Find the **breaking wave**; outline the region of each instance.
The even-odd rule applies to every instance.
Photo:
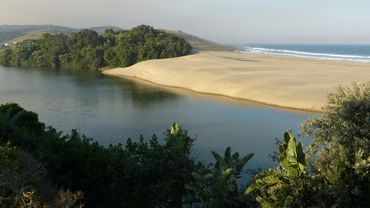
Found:
[[[309,52],[292,50],[280,49],[265,48],[259,47],[248,47],[248,46],[242,51],[238,52],[245,53],[255,54],[270,55],[287,56],[305,58],[313,59],[326,60],[348,61],[363,62],[370,62],[370,56],[355,55],[347,54],[337,54],[323,53]]]

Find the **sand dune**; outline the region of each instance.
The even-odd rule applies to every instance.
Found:
[[[334,91],[337,86],[342,85],[347,86],[354,82],[370,82],[370,63],[364,63],[329,61],[313,60],[285,57],[255,55],[232,52],[221,52],[211,51],[177,58],[145,61],[130,67],[124,68],[117,68],[104,71],[104,74],[121,77],[142,79],[160,85],[188,89],[196,92],[220,95],[288,108],[315,111],[320,111],[322,106],[327,102],[327,94]]]

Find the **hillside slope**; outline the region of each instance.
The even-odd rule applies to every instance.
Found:
[[[67,27],[52,25],[0,25],[0,43],[5,42],[16,42],[28,39],[35,39],[41,36],[41,34],[46,33],[53,33],[51,34],[60,33],[67,34],[78,31],[77,29]]]
[[[213,42],[196,36],[191,34],[186,33],[182,31],[177,31],[167,30],[163,29],[163,31],[173,34],[177,36],[185,39],[186,41],[190,43],[193,48],[200,51],[232,51],[236,50],[231,46],[228,46]]]

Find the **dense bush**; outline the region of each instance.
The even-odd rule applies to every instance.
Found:
[[[57,191],[44,179],[45,175],[45,170],[39,162],[26,152],[22,151],[18,148],[13,146],[9,142],[0,146],[0,208],[32,207],[55,208],[64,208],[81,207],[82,205],[80,202],[83,193],[79,192],[73,193],[68,190],[62,190]]]
[[[305,197],[307,194],[305,185],[305,181],[308,177],[307,172],[307,166],[304,153],[300,142],[298,142],[291,132],[286,132],[283,140],[278,143],[279,149],[279,153],[278,157],[279,165],[275,168],[264,170],[255,175],[253,183],[249,185],[245,193],[248,195],[252,193],[256,201],[263,207],[299,207],[305,205],[302,207],[309,207],[307,201],[305,201]]]
[[[192,174],[192,179],[186,186],[190,192],[184,200],[184,204],[194,205],[197,207],[217,207],[238,208],[247,207],[249,204],[249,200],[244,195],[243,190],[238,183],[238,179],[242,178],[242,172],[244,167],[251,158],[252,158],[253,154],[249,154],[241,158],[240,157],[239,153],[231,153],[231,149],[229,146],[225,152],[223,157],[214,151],[212,153],[216,162],[214,165],[211,164],[207,166],[199,162],[196,166]]]
[[[98,35],[95,31],[84,29],[76,33],[73,33],[69,36],[61,34],[52,35],[50,34],[43,34],[41,38],[37,40],[27,40],[19,43],[14,46],[1,51],[0,54],[0,64],[7,66],[30,67],[53,68],[89,70],[96,70],[105,67],[124,67],[132,65],[138,62],[151,59],[168,58],[181,56],[189,54],[191,50],[191,45],[184,40],[166,32],[156,30],[149,26],[141,25],[130,30],[116,32],[111,29],[106,30],[103,35]]]
[[[312,118],[302,124],[302,129],[303,133],[314,138],[313,142],[309,148],[308,155],[311,161],[310,166],[315,184],[319,183],[321,185],[313,191],[321,194],[316,197],[320,201],[325,202],[325,206],[331,206],[336,207],[340,206],[351,207],[366,207],[370,202],[370,82],[358,85],[354,84],[352,88],[339,88],[337,93],[330,94],[328,103],[321,118]]]
[[[261,206],[274,207],[368,207],[370,200],[370,83],[355,85],[351,88],[339,88],[337,93],[329,94],[329,104],[324,108],[322,116],[318,118],[312,118],[303,123],[301,128],[304,134],[313,138],[313,141],[305,154],[292,135],[288,136],[280,146],[280,164],[277,168],[264,171],[256,175],[253,184],[249,186],[246,192],[255,196]]]
[[[137,143],[129,139],[126,145],[112,145],[106,148],[88,138],[80,135],[77,131],[73,130],[71,135],[62,136],[54,129],[45,127],[38,119],[36,114],[26,111],[16,104],[0,105],[0,141],[2,145],[10,142],[18,147],[23,151],[27,151],[45,167],[47,177],[54,185],[60,188],[68,188],[74,191],[80,191],[84,193],[85,204],[89,207],[152,207],[156,206],[173,207],[181,207],[182,197],[185,193],[185,183],[190,179],[193,168],[193,163],[189,158],[192,144],[194,140],[188,136],[186,131],[182,130],[180,126],[174,125],[167,131],[162,145],[154,135],[147,143],[142,137]]]

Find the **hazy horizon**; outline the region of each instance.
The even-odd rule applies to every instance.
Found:
[[[370,20],[368,9],[370,5],[370,1],[359,0],[354,3],[344,0],[328,0],[324,2],[319,0],[303,1],[298,2],[294,0],[277,1],[269,0],[236,0],[229,2],[218,0],[190,0],[186,1],[174,0],[107,0],[103,1],[95,0],[34,0],[25,2],[20,0],[4,0],[1,4],[3,10],[0,14],[0,24],[12,25],[39,24],[50,24],[78,28],[83,28],[108,25],[127,29],[141,24],[145,24],[164,29],[181,30],[216,42],[227,43],[276,43],[331,44],[335,43],[350,44],[370,44],[370,28],[365,26]]]

